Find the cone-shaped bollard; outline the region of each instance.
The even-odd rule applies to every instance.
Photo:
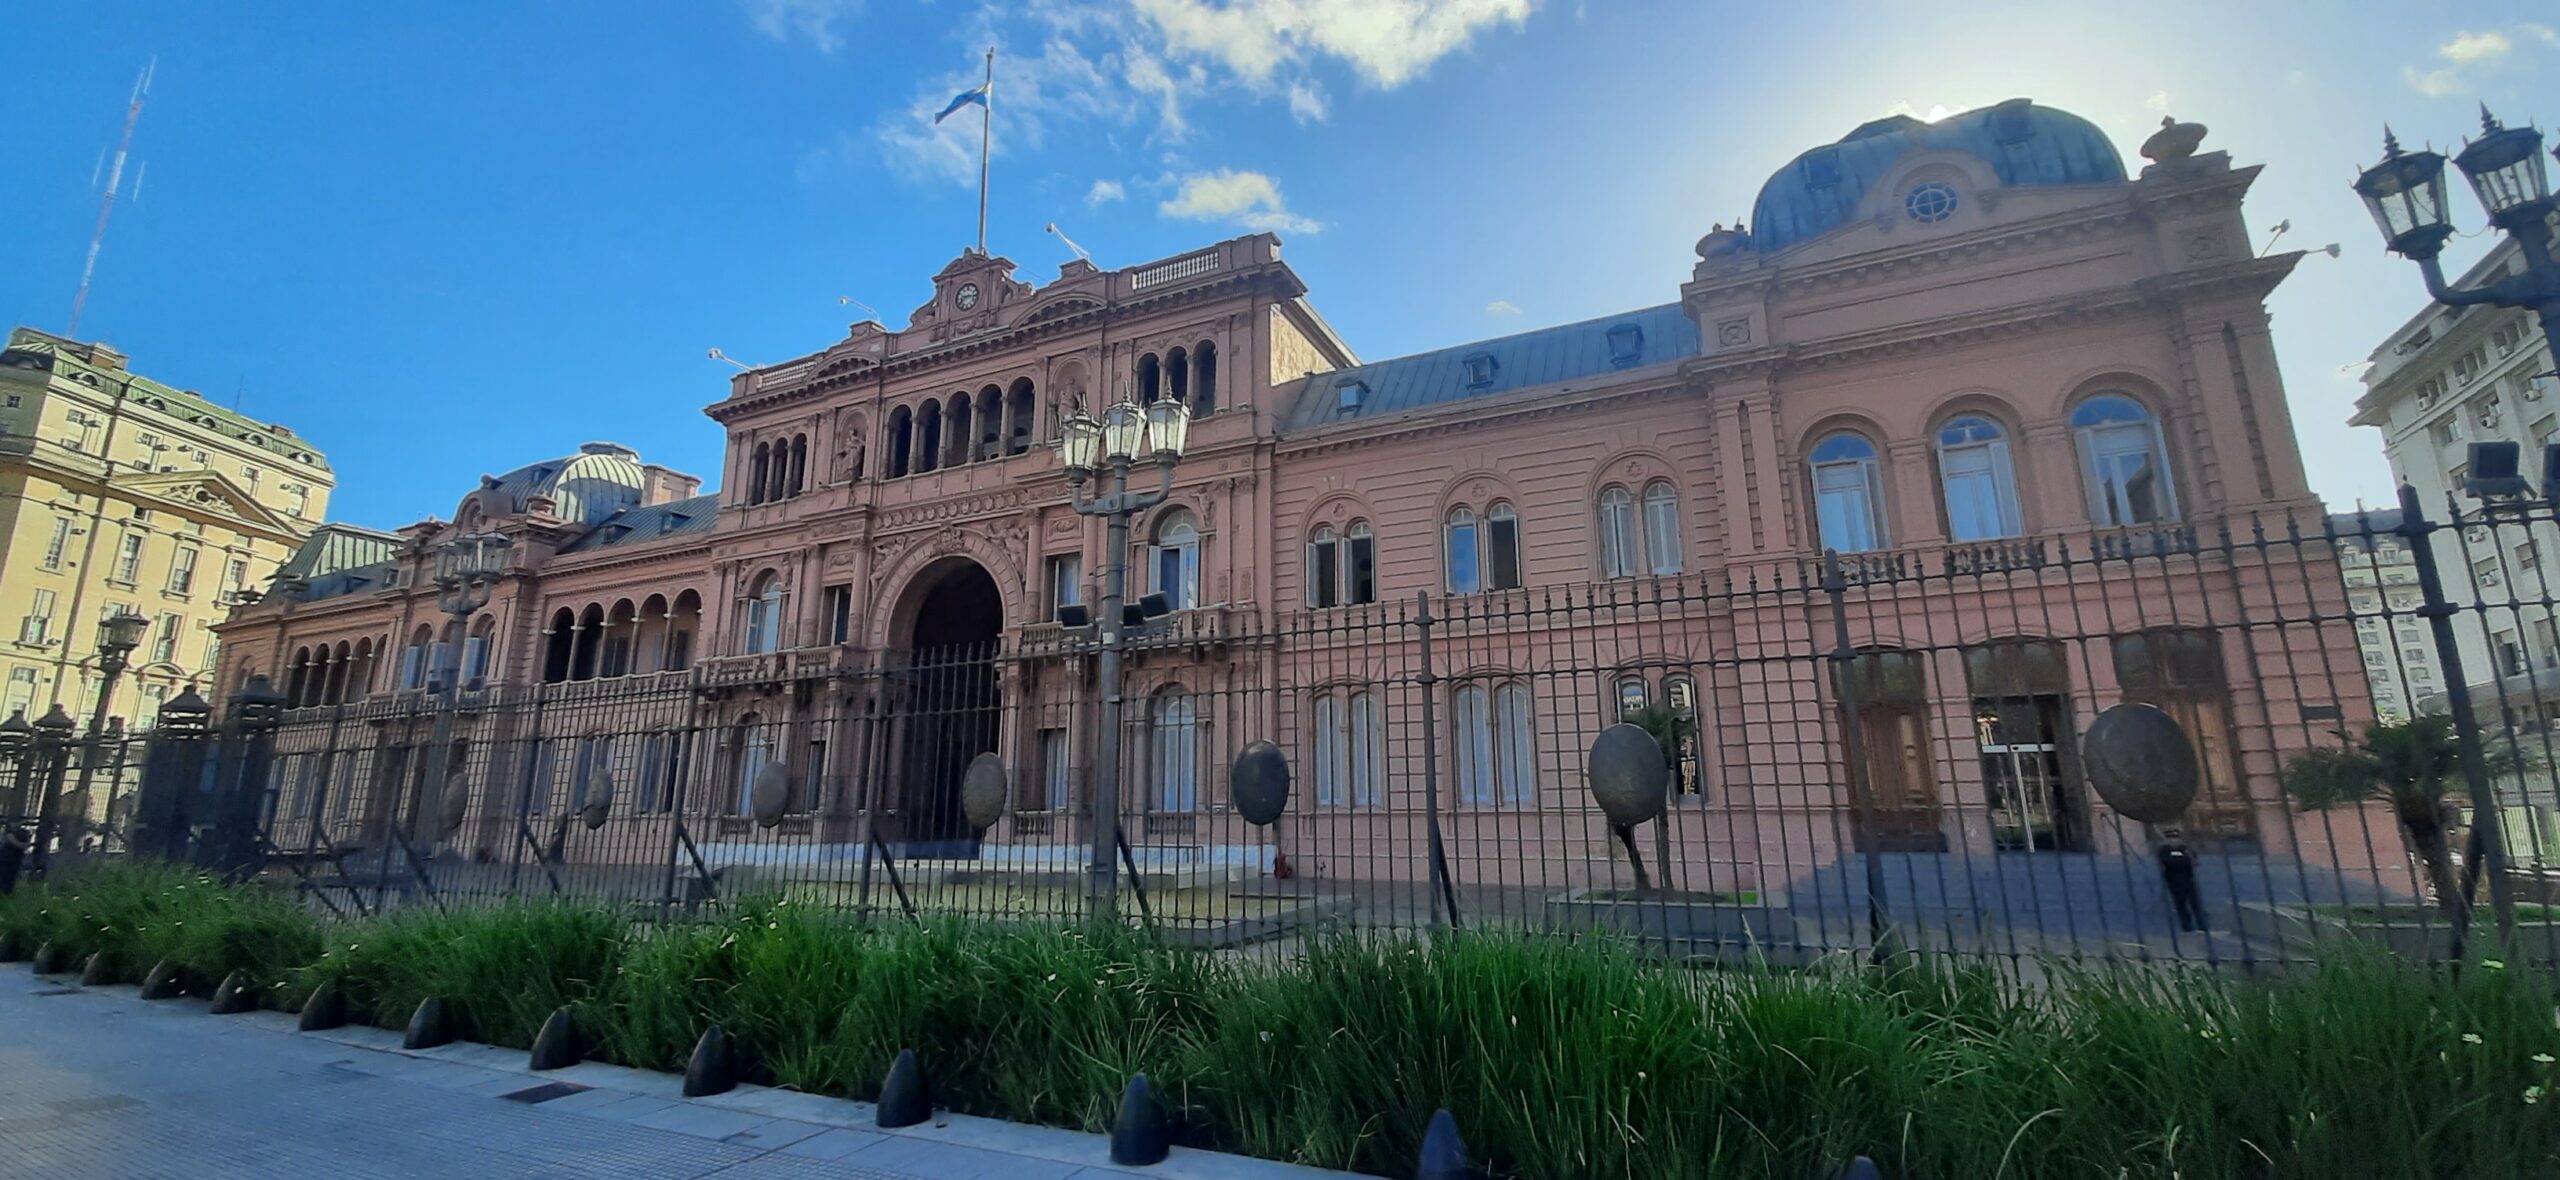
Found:
[[[39,945],[33,954],[31,964],[32,972],[37,975],[61,974],[67,965],[67,953],[57,944],[48,940]]]
[[[403,1049],[414,1050],[436,1047],[448,1044],[456,1039],[444,1004],[440,997],[430,996],[421,1001],[407,1025],[403,1039]]]
[[[93,952],[84,962],[79,982],[82,987],[97,987],[115,982],[116,974],[105,952]]]
[[[215,1014],[236,1014],[254,1011],[258,1006],[258,997],[245,971],[235,970],[221,981],[212,998],[210,1011]]]
[[[715,1023],[705,1030],[694,1049],[684,1074],[683,1095],[688,1098],[725,1093],[737,1086],[736,1059],[730,1039],[721,1026]]]
[[[1167,1116],[1143,1073],[1133,1075],[1126,1087],[1109,1142],[1109,1154],[1112,1163],[1125,1166],[1151,1165],[1163,1161],[1169,1153]]]
[[[27,949],[23,935],[14,930],[0,932],[0,963],[9,963],[21,961],[27,957]]]
[[[897,1128],[921,1124],[930,1120],[932,1107],[930,1091],[914,1050],[903,1049],[886,1075],[876,1113],[877,1125],[884,1128]]]
[[[153,967],[141,985],[140,996],[146,1000],[165,1000],[175,998],[183,993],[182,980],[177,966],[171,961],[164,958]]]
[[[1476,1180],[1477,1174],[1470,1165],[1453,1116],[1447,1109],[1440,1109],[1432,1118],[1423,1143],[1415,1180]]]
[[[529,1067],[534,1070],[548,1070],[562,1068],[579,1062],[584,1057],[578,1031],[569,1009],[564,1006],[555,1010],[539,1031],[530,1052]]]
[[[299,1015],[298,1028],[302,1031],[316,1031],[334,1029],[344,1026],[348,1018],[348,1007],[344,994],[333,981],[324,981],[305,1000]]]
[[[1860,1156],[1855,1158],[1841,1171],[1840,1180],[1881,1180],[1881,1173],[1878,1167],[1869,1157]]]

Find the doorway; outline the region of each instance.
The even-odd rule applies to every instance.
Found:
[[[2010,639],[1964,650],[1964,658],[1994,847],[2002,851],[2092,852],[2092,828],[2086,797],[2071,750],[2068,660],[2061,643]]]
[[[997,657],[1003,622],[1002,599],[994,578],[974,561],[956,559],[921,576],[909,632],[899,707],[904,716],[903,754],[894,789],[895,814],[883,817],[883,835],[901,844],[901,857],[974,856],[977,840],[961,808],[961,783],[969,764],[980,754],[996,750],[1001,707]]]

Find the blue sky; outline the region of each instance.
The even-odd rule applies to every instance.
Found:
[[[867,302],[895,326],[929,294],[929,276],[974,238],[976,117],[929,118],[980,73],[985,47],[999,45],[991,245],[1042,284],[1069,253],[1041,228],[1054,220],[1107,267],[1158,257],[1252,228],[1276,228],[1320,309],[1365,357],[1381,357],[1672,300],[1708,225],[1745,214],[1762,180],[1798,152],[1889,111],[1955,111],[2023,95],[2091,117],[2132,154],[2165,111],[2212,127],[2207,146],[2266,167],[2249,207],[2257,235],[2290,218],[2289,247],[2342,242],[2344,258],[2310,257],[2272,304],[2285,376],[2316,487],[2338,507],[2390,495],[2376,436],[2346,427],[2356,362],[2422,302],[2414,267],[2385,255],[2346,182],[2377,155],[2380,124],[2440,145],[2473,128],[2481,98],[2512,120],[2559,118],[2560,22],[2545,5],[2181,4],[2139,6],[1621,3],[1563,0],[1052,0],[1005,4],[737,0],[336,5],[151,2],[17,5],[0,46],[0,116],[13,131],[0,204],[0,316],[55,331],[64,328],[99,199],[92,178],[144,61],[160,62],[136,144],[144,188],[116,211],[81,334],[124,347],[141,370],[298,429],[329,452],[341,478],[331,517],[384,528],[447,512],[476,476],[607,437],[718,482],[719,432],[698,410],[726,390],[708,347],[764,363],[826,347]],[[2448,256],[2466,262],[2487,240],[2474,235]]]

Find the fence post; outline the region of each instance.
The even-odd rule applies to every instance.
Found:
[[[1431,915],[1434,928],[1445,923],[1454,928],[1461,921],[1447,864],[1438,797],[1439,780],[1435,701],[1438,679],[1433,660],[1431,615],[1428,590],[1417,591],[1421,700],[1423,726],[1426,817],[1428,832],[1428,887],[1431,892]]]
[[[2502,948],[2513,949],[2513,897],[2506,871],[2505,843],[2495,789],[2487,773],[2477,721],[2453,623],[2458,608],[2447,599],[2430,537],[2446,526],[2426,520],[2418,491],[2406,482],[2399,487],[2400,529],[2416,565],[2423,601],[2420,613],[2428,622],[2434,647],[2445,676],[2449,714],[2455,727],[2461,764],[2473,805],[2472,829],[2482,867],[2490,882],[2491,901]],[[2464,956],[2468,930],[2469,899],[2463,896],[2456,907],[2458,918],[2450,924],[2450,956],[2458,961]]]
[[[1881,963],[1887,954],[1887,922],[1883,896],[1884,886],[1871,785],[1857,700],[1856,653],[1846,615],[1845,599],[1846,579],[1837,550],[1825,550],[1822,586],[1832,614],[1834,646],[1832,655],[1835,689],[1841,702],[1843,718],[1843,748],[1856,809],[1872,959]]]
[[[158,727],[146,740],[144,768],[127,842],[128,849],[136,854],[175,860],[186,856],[196,809],[192,806],[206,776],[204,762],[208,752],[207,729],[210,706],[191,686],[161,707]]]

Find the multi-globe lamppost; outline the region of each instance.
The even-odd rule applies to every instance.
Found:
[[[2445,199],[2444,155],[2431,150],[2405,152],[2387,127],[2384,160],[2362,173],[2353,187],[2366,204],[2386,240],[2387,248],[2418,263],[2428,292],[2440,302],[2454,307],[2486,304],[2534,311],[2556,358],[2560,358],[2560,256],[2554,256],[2554,235],[2549,223],[2556,205],[2548,189],[2542,134],[2533,126],[2505,127],[2482,106],[2482,137],[2470,141],[2452,161],[2463,173],[2492,224],[2518,242],[2525,270],[2473,288],[2451,288],[2443,276],[2438,257],[2453,231]]]
[[[150,623],[146,617],[129,611],[117,611],[98,624],[97,659],[103,681],[83,735],[81,766],[69,798],[75,801],[80,815],[69,827],[69,838],[76,842],[86,824],[90,795],[97,766],[105,757],[104,731],[114,691]],[[32,867],[35,874],[40,876],[48,866],[56,825],[58,778],[48,778],[39,813]]]
[[[2364,201],[2391,250],[2418,263],[2426,289],[2436,301],[2454,307],[2485,305],[2531,310],[2537,317],[2552,357],[2560,360],[2560,256],[2554,255],[2554,199],[2549,193],[2541,132],[2532,126],[2504,127],[2483,104],[2481,137],[2468,141],[2452,162],[2461,170],[2493,226],[2515,241],[2525,269],[2471,288],[2453,288],[2445,280],[2438,257],[2453,231],[2445,198],[2444,155],[2431,150],[2406,152],[2386,126],[2383,160],[2362,173],[2352,187]],[[2475,811],[2473,838],[2480,865],[2489,878],[2492,904],[2502,941],[2513,940],[2513,895],[2504,873],[2505,843],[2494,817],[2498,814],[2448,611],[2429,618],[2437,651],[2443,653],[2451,689],[2447,698]],[[2517,491],[2528,485],[2515,473],[2514,446],[2504,446],[2506,470],[2486,480],[2481,464],[2473,464],[2473,494],[2489,494],[2495,484]],[[2560,495],[2560,447],[2545,455],[2545,495]],[[2414,521],[2418,504],[2413,489],[2401,488],[2404,522]],[[2435,565],[2420,563],[2422,580],[2433,581]]]
[[[482,532],[463,535],[441,544],[436,551],[435,580],[438,604],[451,618],[438,667],[433,670],[439,700],[427,755],[429,764],[423,804],[432,810],[424,818],[432,826],[431,839],[447,834],[463,810],[445,797],[454,768],[450,764],[470,617],[490,601],[497,579],[506,571],[513,542],[501,533]]]
[[[1061,455],[1073,490],[1073,508],[1081,514],[1102,517],[1107,521],[1103,593],[1092,616],[1099,647],[1099,703],[1095,746],[1090,896],[1098,914],[1116,913],[1121,719],[1123,702],[1122,657],[1128,627],[1144,620],[1129,618],[1125,600],[1130,520],[1167,499],[1187,438],[1190,416],[1186,405],[1166,398],[1142,407],[1124,398],[1095,418],[1079,408],[1062,423]],[[1158,474],[1157,488],[1132,492],[1129,477],[1143,444]],[[1088,497],[1086,487],[1098,474],[1105,478],[1105,489]],[[1061,624],[1080,625],[1073,612],[1061,610]]]

